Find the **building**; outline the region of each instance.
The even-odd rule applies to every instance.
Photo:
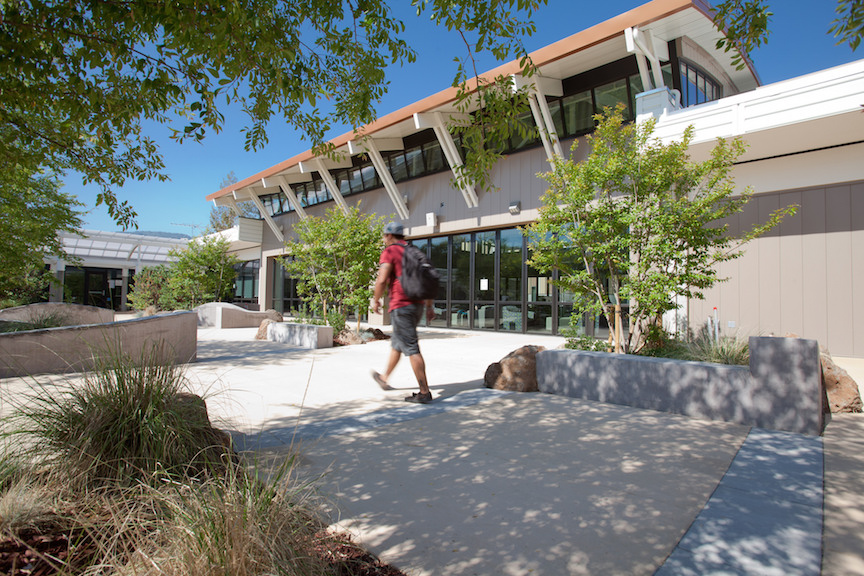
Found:
[[[185,248],[188,239],[127,233],[84,230],[80,235],[66,232],[59,233],[65,252],[71,257],[69,262],[53,257],[46,260],[46,264],[57,282],[51,284],[48,301],[82,304],[112,309],[116,311],[126,311],[128,290],[134,281],[134,275],[144,268],[170,263],[169,251]]]
[[[631,118],[657,116],[659,136],[675,139],[689,123],[695,125],[694,159],[705,153],[718,136],[742,135],[751,147],[736,169],[736,183],[753,186],[757,194],[742,222],[784,203],[800,203],[799,215],[749,247],[746,257],[727,266],[731,280],[711,291],[704,302],[683,302],[682,314],[695,328],[716,308],[723,329],[740,335],[791,332],[820,341],[837,355],[864,356],[864,309],[853,299],[864,278],[861,224],[864,220],[864,168],[861,164],[864,128],[864,63],[860,62],[770,86],[762,86],[750,62],[741,71],[732,65],[732,56],[714,47],[720,34],[713,25],[708,4],[700,0],[655,0],[530,54],[540,73],[524,80],[515,61],[489,72],[488,77],[504,74],[531,88],[531,112],[523,120],[536,124],[542,136],[535,141],[511,141],[505,158],[493,170],[496,193],[453,187],[454,170],[461,162],[459,149],[445,126],[458,116],[455,88],[448,88],[367,125],[363,141],[350,132],[330,141],[343,156],[340,162],[307,151],[206,197],[220,206],[250,200],[258,206],[263,221],[241,221],[239,235],[258,246],[243,248],[258,271],[257,307],[289,310],[299,305],[292,283],[273,258],[282,254],[284,239],[298,220],[362,200],[363,211],[393,215],[405,225],[408,237],[427,250],[445,280],[436,302],[435,326],[551,333],[568,324],[573,311],[572,298],[526,264],[527,243],[516,227],[534,221],[546,183],[536,175],[547,170],[550,157],[567,153],[574,138],[583,138],[593,127],[591,116],[604,106],[624,103]],[[579,318],[587,334],[604,335],[604,319]]]

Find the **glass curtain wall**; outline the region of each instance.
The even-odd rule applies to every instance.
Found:
[[[563,329],[570,327],[574,304],[573,293],[554,288],[552,275],[541,273],[525,261],[529,256],[528,241],[517,228],[451,235],[411,241],[414,245],[426,252],[440,276],[439,290],[434,301],[434,318],[427,324],[434,327],[547,334],[560,334]],[[277,262],[273,291],[274,296],[273,307],[283,313],[301,309],[303,304],[296,291],[296,283]],[[603,319],[587,318],[579,314],[573,320],[573,325],[580,333],[602,337],[608,334],[608,323]]]
[[[526,262],[529,255],[527,240],[517,228],[501,229],[412,241],[414,245],[427,253],[440,275],[441,283],[434,304],[435,315],[429,326],[485,330],[558,334],[569,325],[573,309],[573,294],[557,291],[553,285],[553,276],[542,274]],[[575,325],[584,332],[594,333],[594,323],[587,324],[580,316]]]

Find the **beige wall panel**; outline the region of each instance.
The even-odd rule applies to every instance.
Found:
[[[826,227],[828,231],[826,235],[826,300],[828,332],[826,342],[821,343],[835,354],[847,356],[852,353],[852,346],[854,325],[850,322],[853,301],[852,284],[852,252],[850,228],[851,222],[851,208],[850,185],[830,187],[826,191]]]
[[[804,271],[802,229],[802,216],[800,208],[795,215],[785,217],[779,227],[780,259],[779,299],[781,314],[781,333],[803,334],[803,326],[804,303],[802,295]],[[802,196],[799,191],[779,195],[780,205],[795,204],[801,206]]]
[[[738,269],[733,277],[738,278],[738,284],[739,312],[742,330],[748,334],[757,332],[759,328],[760,308],[760,294],[759,290],[761,243],[757,241],[746,247],[745,254],[737,260]],[[738,233],[742,230],[750,228],[758,221],[758,203],[752,200],[744,208],[738,219],[738,225],[734,227],[734,233]]]
[[[779,229],[772,229],[759,238],[758,271],[759,327],[766,327],[776,334],[782,335],[783,331],[780,301],[781,254],[780,250]],[[779,208],[779,197],[773,194],[754,198],[751,203],[755,202],[757,206],[758,224],[764,223],[770,218],[771,214]]]
[[[826,245],[824,232],[825,228],[825,197],[824,188],[802,191],[802,230],[804,273],[802,288],[802,297],[804,305],[803,337],[818,340],[822,345],[827,339],[827,303],[826,278],[827,270],[825,258]]]
[[[850,217],[851,221],[850,242],[852,253],[851,257],[852,299],[849,320],[854,328],[852,346],[852,355],[858,357],[864,357],[864,182],[855,184],[850,187]]]

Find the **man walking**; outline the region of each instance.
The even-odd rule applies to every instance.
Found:
[[[375,313],[381,313],[381,301],[385,290],[389,290],[389,310],[392,329],[391,350],[386,371],[382,374],[372,371],[373,380],[384,390],[392,389],[388,382],[389,378],[403,354],[408,357],[419,386],[419,392],[405,398],[405,401],[424,404],[431,402],[432,396],[426,379],[425,362],[419,349],[416,329],[426,306],[427,320],[434,318],[433,301],[414,301],[407,299],[402,289],[399,278],[402,274],[402,260],[405,246],[403,225],[395,222],[390,222],[384,226],[383,237],[385,245],[379,260],[380,266],[374,289],[374,294],[369,308]]]

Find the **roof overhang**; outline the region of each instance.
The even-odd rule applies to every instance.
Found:
[[[711,6],[702,0],[655,0],[533,52],[530,56],[541,77],[561,80],[629,56],[624,32],[633,26],[652,34],[657,41],[665,42],[685,36],[713,55],[740,90],[749,90],[759,85],[758,77],[747,59],[744,70],[736,70],[732,63],[732,55],[716,50],[715,43],[722,35],[713,24]],[[460,114],[456,107],[457,89],[451,87],[382,117],[356,131],[348,132],[330,141],[334,156],[320,159],[334,167],[351,165],[349,144],[361,137],[370,137],[376,140],[402,138],[418,131],[414,123],[415,114],[439,112],[446,116]],[[237,200],[275,192],[271,188],[281,175],[291,182],[309,181],[317,156],[312,150],[308,150],[207,196],[207,200],[220,205],[228,205]],[[482,75],[489,79],[504,75],[517,75],[522,70],[515,59]]]

